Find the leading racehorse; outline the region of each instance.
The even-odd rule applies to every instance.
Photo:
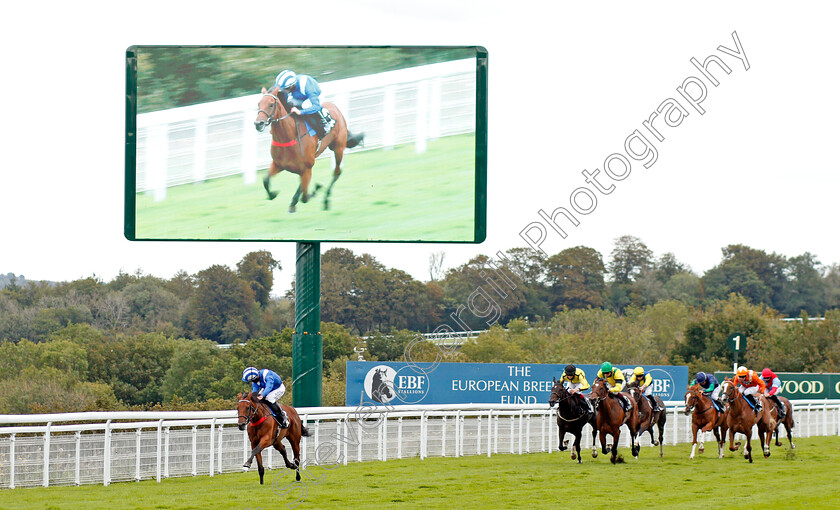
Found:
[[[757,426],[758,436],[763,446],[763,453],[765,457],[770,457],[770,449],[769,445],[776,426],[776,410],[763,395],[757,394],[755,399],[761,403],[763,409],[757,414],[736,387],[734,379],[725,379],[721,384],[721,400],[730,407],[727,413],[726,424],[729,433],[730,451],[737,451],[738,447],[734,443],[734,433],[740,433],[746,435],[746,444],[744,457],[753,463],[751,452],[751,437],[753,424]]]
[[[563,438],[567,432],[572,434],[575,439],[571,455],[572,460],[576,459],[581,463],[580,445],[582,434],[582,429],[588,422],[592,428],[592,455],[594,459],[598,455],[595,443],[595,437],[597,433],[596,414],[595,410],[588,407],[585,402],[579,402],[580,398],[570,393],[564,385],[562,380],[553,379],[554,383],[549,400],[550,407],[558,405],[557,423],[559,430],[559,450],[564,452],[567,448]]]
[[[257,399],[255,393],[239,393],[238,398],[238,428],[243,431],[247,427],[252,449],[251,454],[243,466],[249,469],[255,456],[257,460],[260,484],[264,484],[264,470],[261,451],[272,446],[282,454],[286,467],[296,471],[296,480],[300,482],[300,441],[302,436],[309,436],[309,431],[302,424],[298,414],[292,406],[281,405],[289,418],[289,428],[281,428],[263,401]],[[287,456],[285,448],[281,441],[285,438],[292,446],[294,463],[290,462]]]
[[[272,141],[270,150],[272,160],[263,183],[270,200],[276,199],[277,193],[270,190],[270,178],[284,170],[300,175],[300,184],[292,199],[288,212],[294,212],[299,198],[304,203],[314,196],[321,186],[317,184],[312,194],[308,193],[312,170],[316,158],[328,147],[333,151],[335,159],[335,167],[332,180],[326,191],[324,199],[324,210],[328,209],[331,190],[341,173],[340,167],[345,149],[354,147],[362,141],[364,134],[353,135],[349,132],[343,115],[335,105],[326,101],[322,106],[327,109],[335,124],[322,141],[315,136],[309,136],[309,132],[303,119],[289,113],[291,108],[279,94],[277,88],[268,91],[263,87],[255,127],[261,133],[269,123],[271,127]]]
[[[632,453],[634,457],[638,458],[639,449],[635,443],[638,428],[639,418],[636,403],[630,398],[631,409],[626,412],[619,401],[617,394],[610,392],[604,379],[598,378],[593,382],[591,392],[589,397],[596,409],[597,415],[596,421],[603,454],[611,453],[610,461],[615,464],[617,460],[617,447],[619,440],[621,425],[627,424],[631,437]],[[608,449],[606,442],[606,434],[611,434],[613,438],[613,445]]]
[[[685,408],[684,413],[687,415],[692,413],[692,446],[690,459],[694,459],[697,445],[698,432],[700,432],[700,441],[699,452],[704,453],[704,440],[709,431],[713,431],[719,447],[719,458],[723,458],[726,432],[726,412],[719,412],[710,397],[704,393],[698,384],[689,387],[685,395]]]

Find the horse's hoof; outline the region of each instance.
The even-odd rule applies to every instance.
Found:
[[[576,452],[575,454],[574,451],[571,455],[571,459],[574,460],[578,459],[577,458]]]
[[[294,206],[290,206],[288,212],[291,213],[295,213],[296,211],[296,207]]]
[[[705,451],[704,448],[700,447],[702,448],[698,448],[698,452],[702,454]]]
[[[329,210],[329,202],[325,200],[324,202],[323,209],[326,210],[324,211]]]
[[[276,192],[268,192],[268,200],[274,200],[278,195],[278,193]]]
[[[296,481],[300,481],[301,479],[300,473],[298,472],[296,472]]]

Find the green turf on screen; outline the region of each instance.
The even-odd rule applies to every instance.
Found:
[[[475,197],[475,136],[470,134],[430,141],[425,154],[415,154],[413,143],[390,149],[345,154],[340,178],[335,184],[330,199],[330,210],[323,211],[323,190],[308,204],[299,203],[295,214],[287,212],[292,197],[300,182],[299,176],[283,171],[272,179],[272,189],[280,194],[274,201],[268,201],[262,182],[267,170],[260,169],[255,183],[246,186],[241,175],[167,188],[166,200],[155,202],[151,193],[136,194],[136,239],[261,239],[316,240],[472,241],[474,237]],[[331,161],[325,158],[316,162],[309,191],[314,190],[314,183],[329,184],[332,174]]]

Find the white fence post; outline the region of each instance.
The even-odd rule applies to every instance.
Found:
[[[156,480],[159,484],[161,481],[162,469],[161,467],[162,451],[161,452],[162,444],[162,426],[163,420],[159,419],[156,431]]]
[[[76,487],[80,485],[80,468],[81,446],[81,431],[75,431],[75,474],[74,478]]]
[[[141,440],[142,430],[139,426],[136,431],[136,469],[135,480],[139,482],[141,479]]]
[[[209,476],[212,477],[214,476],[215,461],[215,430],[216,418],[213,418],[210,427],[210,432],[209,447],[210,451],[209,456]]]
[[[110,474],[111,452],[111,420],[108,419],[105,426],[104,449],[104,457],[103,480],[103,485],[106,486],[110,485]]]
[[[46,429],[44,437],[43,456],[43,487],[49,487],[50,459],[50,450],[51,422],[47,422]]]
[[[197,475],[197,426],[193,426],[192,429],[192,469],[191,473],[193,477]]]
[[[16,437],[16,433],[11,433],[10,438],[10,489],[15,489],[15,462],[16,454],[15,449]]]

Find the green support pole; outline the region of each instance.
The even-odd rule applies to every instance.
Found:
[[[299,243],[297,245],[295,289],[295,332],[293,336],[293,407],[301,407],[322,406],[322,368],[323,352],[320,328],[320,243]]]

